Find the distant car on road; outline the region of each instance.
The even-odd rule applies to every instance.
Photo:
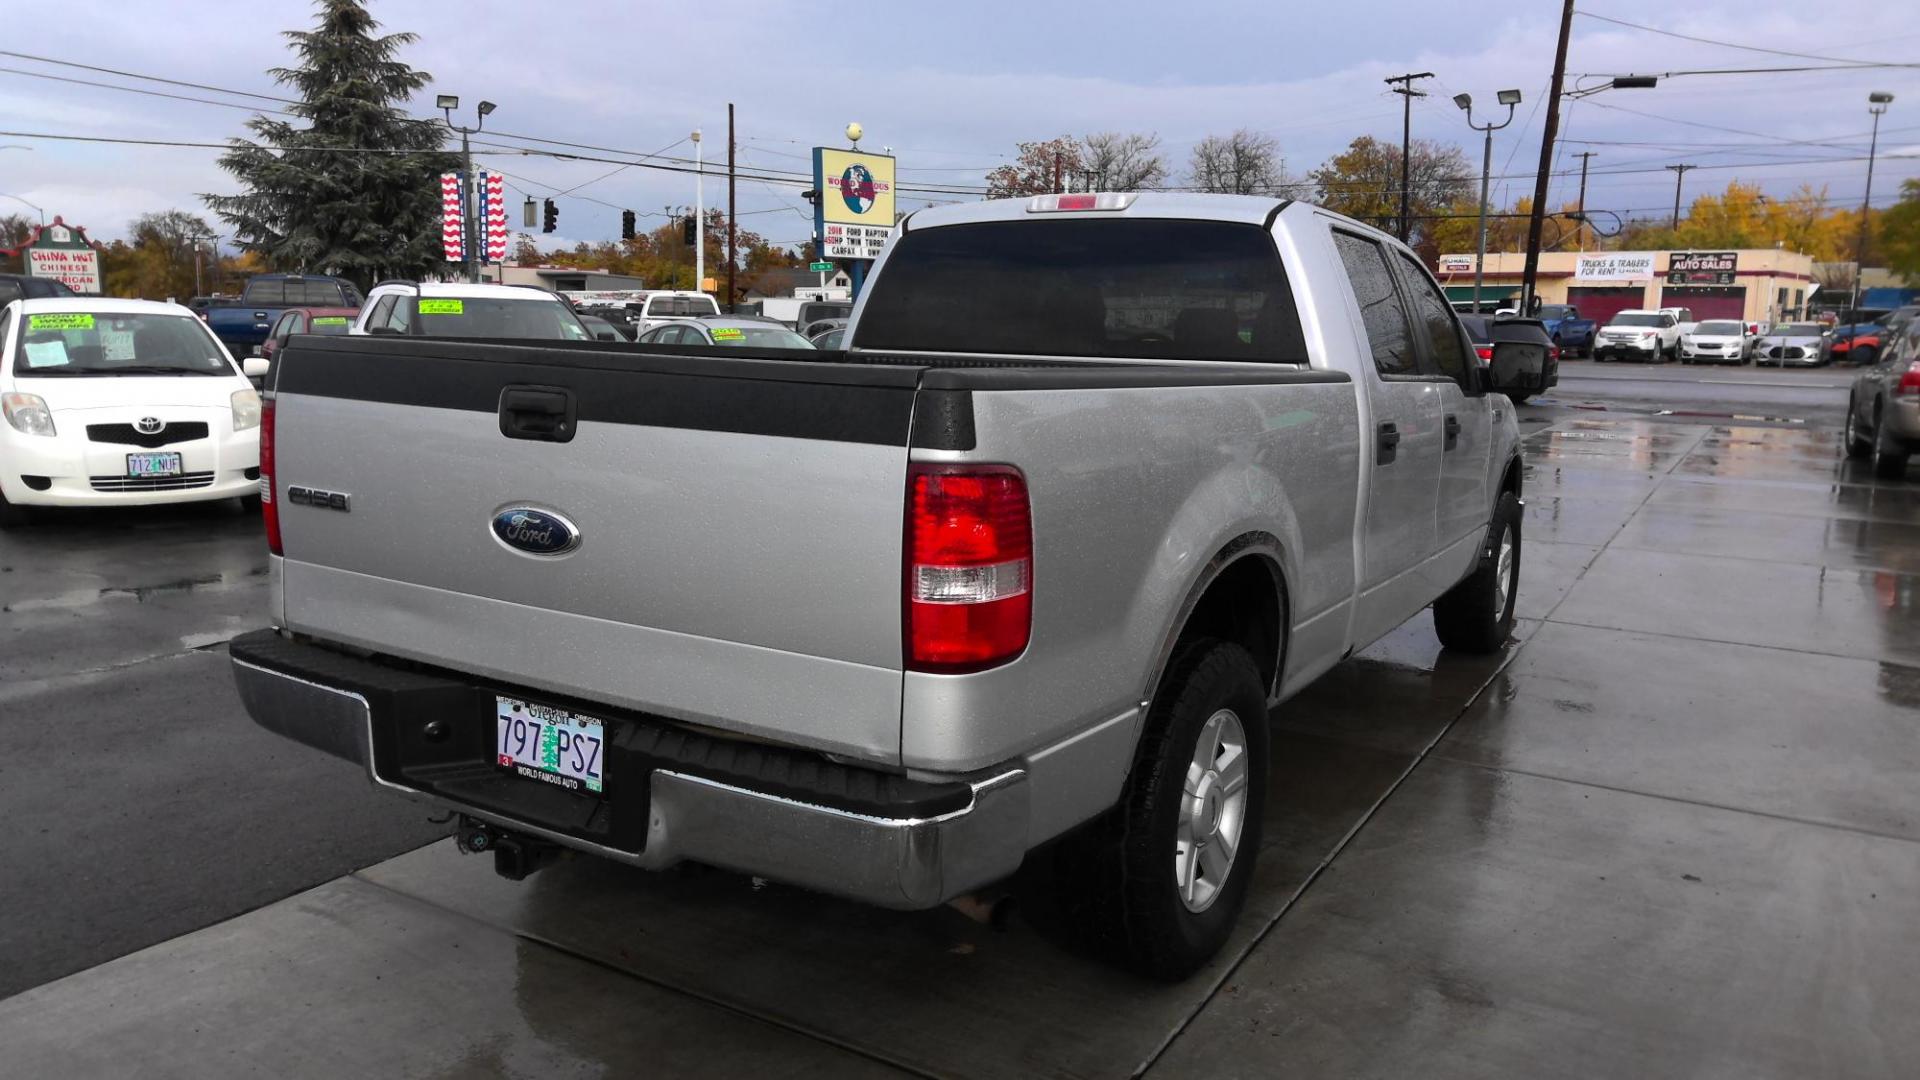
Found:
[[[490,284],[446,283],[419,283],[392,281],[376,285],[351,332],[355,335],[392,335],[543,340],[592,340],[592,335],[569,305],[552,292],[539,288]]]
[[[1624,310],[1616,313],[1610,322],[1599,331],[1594,356],[1598,362],[1618,358],[1664,362],[1678,351],[1681,332],[1679,318],[1670,310]]]
[[[1849,458],[1870,458],[1873,475],[1882,479],[1904,479],[1911,454],[1920,448],[1920,321],[1908,320],[1877,364],[1860,372],[1851,388],[1843,442]]]
[[[253,348],[266,340],[283,312],[292,307],[361,307],[361,291],[352,283],[340,278],[293,274],[262,274],[249,279],[239,299],[210,299],[201,315],[214,334],[236,356],[250,356]]]
[[[1557,385],[1558,366],[1563,350],[1553,339],[1542,320],[1466,314],[1459,317],[1473,342],[1477,359],[1484,365],[1491,363],[1496,343],[1512,341],[1541,346],[1547,351],[1540,391]],[[1517,404],[1527,401],[1538,390],[1508,391],[1507,396]]]
[[[1782,366],[1820,366],[1829,363],[1830,331],[1824,324],[1816,322],[1801,322],[1777,325],[1756,340],[1752,351],[1755,365],[1771,364]]]
[[[781,349],[814,349],[813,343],[774,320],[755,317],[724,316],[682,320],[642,332],[636,340],[643,344],[668,345],[710,345]]]
[[[0,274],[0,307],[13,300],[25,298],[42,298],[71,297],[77,294],[61,280],[21,274]]]
[[[21,524],[32,507],[147,504],[258,497],[260,401],[243,368],[187,307],[170,303],[85,297],[15,299],[0,314],[0,463],[0,526]]]
[[[1598,324],[1593,320],[1581,318],[1576,306],[1568,304],[1546,304],[1540,306],[1536,316],[1543,324],[1549,335],[1562,352],[1574,355],[1591,355],[1598,330]]]
[[[1751,347],[1746,324],[1737,320],[1707,320],[1696,323],[1692,329],[1682,334],[1679,343],[1679,358],[1682,364],[1708,363],[1725,363],[1744,364],[1749,358]]]
[[[275,355],[292,335],[304,333],[331,335],[346,335],[349,331],[360,309],[353,307],[288,308],[275,322],[266,340],[253,348],[251,355],[265,359],[270,366]],[[256,387],[262,385],[261,381],[255,380]]]

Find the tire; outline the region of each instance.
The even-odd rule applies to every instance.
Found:
[[[0,495],[0,529],[5,529],[19,527],[28,523],[31,517],[31,512],[28,508],[8,502],[3,495]]]
[[[1153,979],[1176,982],[1196,972],[1217,954],[1233,931],[1253,875],[1266,801],[1268,748],[1266,692],[1253,659],[1242,647],[1211,638],[1195,638],[1177,647],[1147,718],[1121,798],[1115,808],[1029,858],[1022,872],[1021,890],[1036,924],[1069,946]],[[1191,832],[1197,812],[1214,824],[1216,846],[1225,830],[1238,829],[1223,871],[1214,881],[1204,845],[1193,847],[1190,902],[1175,865],[1182,860],[1182,831]],[[1200,751],[1201,739],[1217,740],[1222,731],[1229,736],[1212,755]],[[1197,780],[1188,780],[1202,758],[1217,763]],[[1212,793],[1196,797],[1186,794],[1191,784]],[[1232,746],[1233,728],[1238,728],[1238,749]]]
[[[1855,400],[1850,395],[1843,436],[1843,447],[1846,456],[1851,459],[1864,459],[1872,453],[1874,443],[1864,436],[1859,429]]]
[[[1533,392],[1529,391],[1512,391],[1505,394],[1513,404],[1518,405],[1524,404],[1533,396]]]
[[[1849,360],[1856,366],[1873,366],[1877,361],[1877,350],[1870,346],[1864,346],[1859,349],[1850,352]]]
[[[1521,553],[1521,508],[1518,498],[1509,492],[1501,495],[1488,530],[1488,542],[1474,571],[1435,602],[1433,608],[1436,633],[1445,648],[1478,654],[1496,653],[1509,638],[1513,629]]]
[[[261,513],[262,503],[260,495],[255,494],[238,497],[237,501],[242,512],[246,514],[257,515]]]
[[[1905,478],[1911,453],[1904,444],[1893,441],[1888,434],[1882,417],[1877,414],[1871,449],[1872,455],[1872,472],[1876,479],[1900,480]]]

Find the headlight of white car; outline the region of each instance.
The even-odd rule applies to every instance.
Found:
[[[258,426],[261,420],[261,400],[257,392],[251,389],[244,389],[233,392],[230,400],[233,422],[233,430],[237,432]]]
[[[28,435],[54,436],[56,432],[50,411],[44,399],[34,394],[9,392],[0,396],[0,412],[4,412],[5,418],[14,429]]]

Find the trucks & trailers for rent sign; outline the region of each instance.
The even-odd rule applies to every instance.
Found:
[[[1581,281],[1612,281],[1645,282],[1653,279],[1655,255],[1651,252],[1582,253],[1576,265],[1575,279]]]

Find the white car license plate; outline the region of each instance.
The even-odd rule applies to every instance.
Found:
[[[603,794],[605,725],[602,720],[503,696],[496,696],[496,764],[524,777],[550,783],[568,790]]]
[[[152,452],[148,453],[127,453],[127,476],[134,478],[170,477],[182,474],[182,456],[180,452]]]

